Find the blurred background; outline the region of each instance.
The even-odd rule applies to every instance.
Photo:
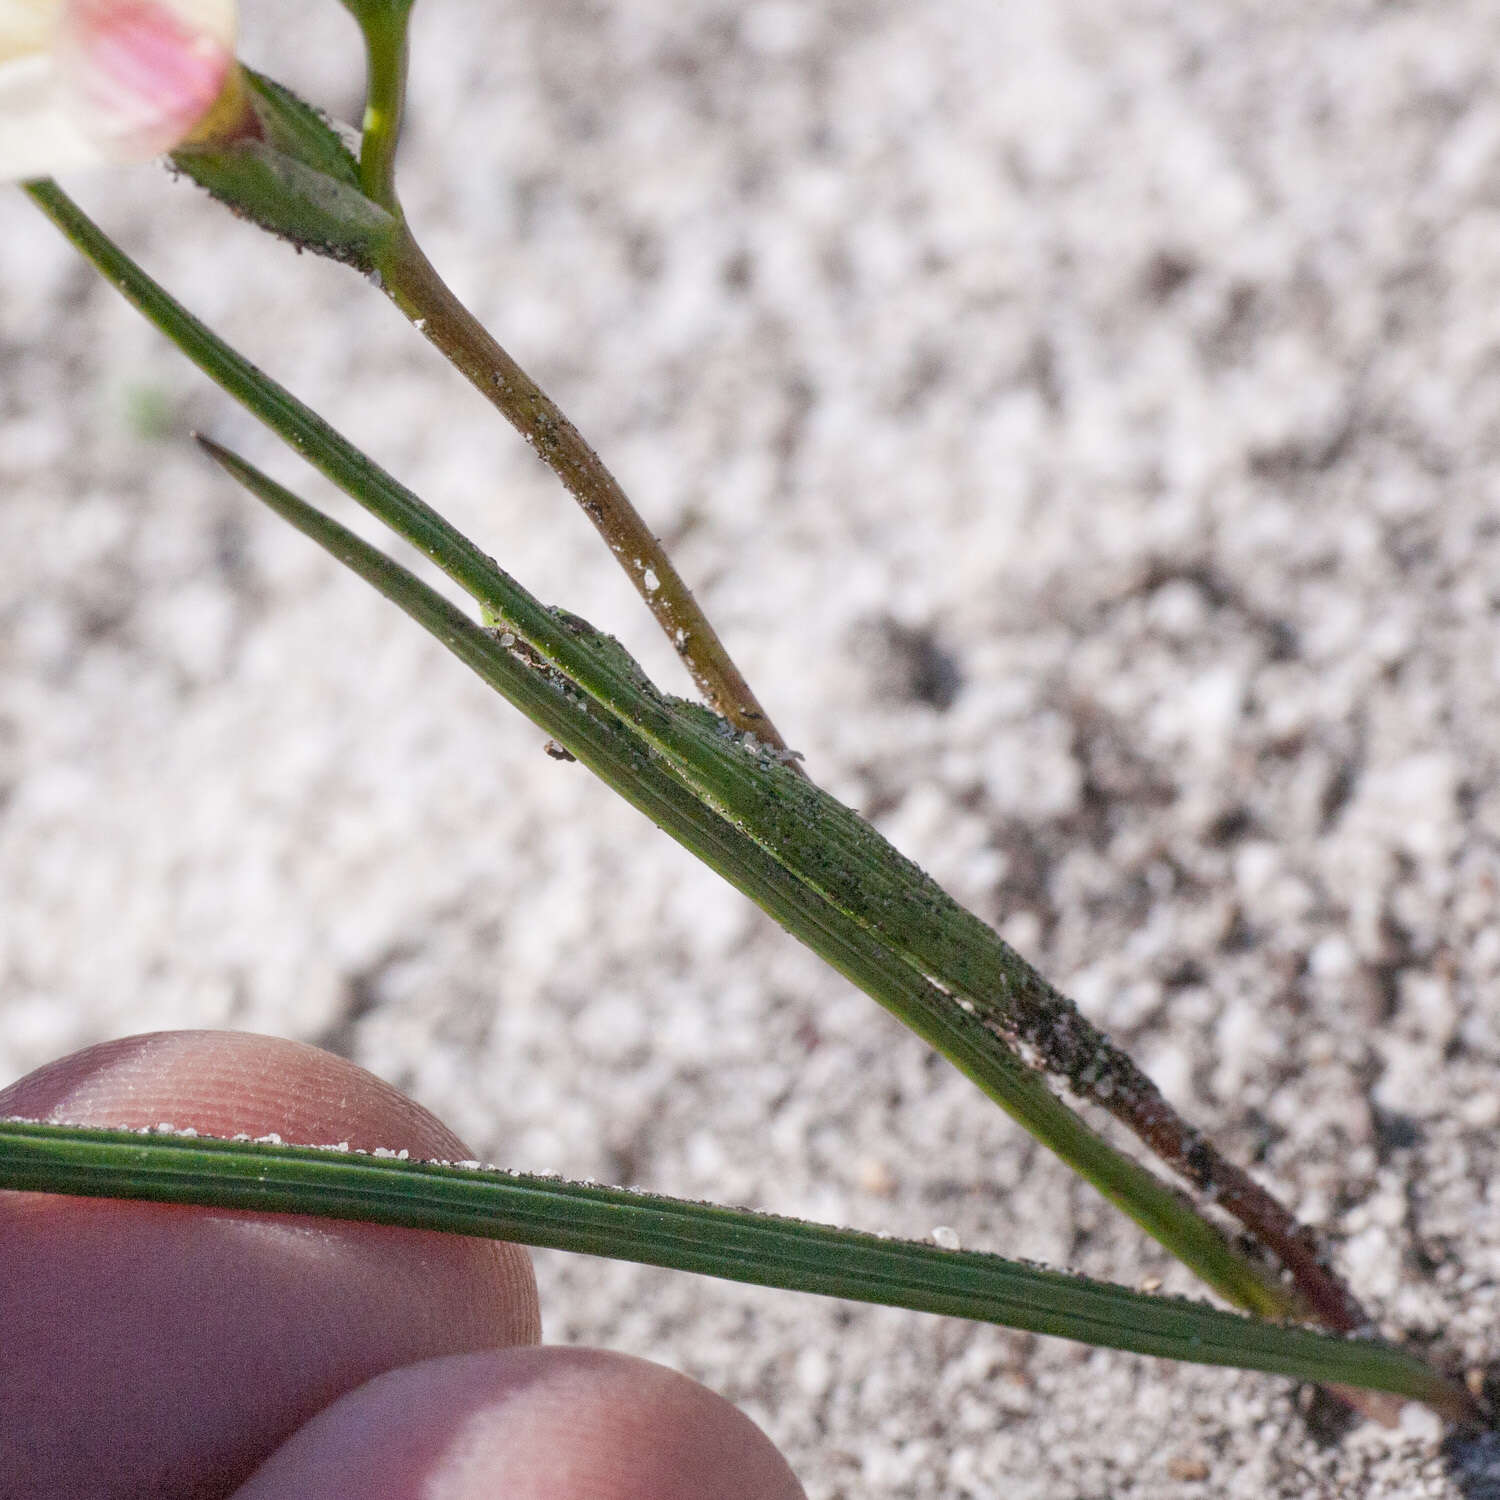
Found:
[[[400,186],[418,235],[454,287],[576,420],[655,526],[806,767],[996,926],[1128,1047],[1182,1109],[1332,1237],[1338,1262],[1389,1328],[1463,1367],[1496,1361],[1500,894],[1500,16],[1475,0],[1431,4],[961,0],[422,0]],[[271,1031],[332,1047],[412,1092],[492,1160],[921,1237],[945,1225],[966,1244],[1186,1292],[1189,1281],[937,1058],[611,795],[398,614],[216,473],[188,439],[202,428],[347,519],[350,509],[191,370],[10,190],[0,211],[0,1078],[110,1035],[192,1025]],[[986,1328],[540,1254],[547,1334],[658,1358],[723,1389],[784,1445],[813,1497],[1500,1495],[1500,1450],[1439,1447],[1428,1426],[1340,1433],[1286,1382],[1116,1356]],[[479,541],[534,592],[621,636],[670,692],[686,679],[592,531],[523,445],[358,276],[271,242],[152,168],[65,184],[169,288]],[[346,120],[361,107],[354,25],[333,0],[245,0],[243,56]]]

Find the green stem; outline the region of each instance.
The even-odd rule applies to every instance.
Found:
[[[367,59],[367,88],[360,159],[360,185],[365,195],[398,218],[402,217],[394,186],[395,158],[403,119],[408,56],[407,29],[411,3],[407,1],[390,6],[368,5],[357,15],[365,39]]]
[[[731,1208],[474,1167],[405,1161],[334,1150],[0,1120],[0,1188],[318,1216],[480,1236],[694,1272],[718,1278],[972,1319],[1136,1353],[1265,1372],[1398,1395],[1427,1403],[1452,1421],[1473,1421],[1479,1413],[1466,1391],[1410,1355],[1375,1340],[1338,1339],[971,1252],[956,1251]]]
[[[561,410],[453,294],[405,228],[376,262],[384,289],[394,304],[516,429],[564,484],[606,543],[675,649],[710,706],[738,730],[751,733],[773,750],[786,752],[787,746],[660,543],[612,473]]]

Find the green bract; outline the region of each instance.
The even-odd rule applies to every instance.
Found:
[[[399,229],[398,219],[362,192],[357,161],[332,122],[280,85],[247,70],[246,75],[263,136],[213,150],[186,148],[173,155],[175,165],[233,211],[298,246],[370,272]]]

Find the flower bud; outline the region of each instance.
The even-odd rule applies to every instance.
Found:
[[[18,179],[110,163],[144,162],[210,127],[223,131],[241,115],[242,87],[234,54],[235,0],[0,0],[0,178]]]

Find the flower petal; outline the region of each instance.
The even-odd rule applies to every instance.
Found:
[[[64,91],[78,112],[81,131],[97,140],[110,160],[144,160],[169,149],[189,133],[216,101],[233,65],[235,9],[231,0],[66,0],[54,54]]]
[[[113,160],[104,145],[84,132],[77,114],[62,90],[52,58],[44,52],[0,62],[0,180],[21,180],[42,175],[103,165]]]
[[[60,0],[0,0],[0,66],[16,58],[48,51],[61,10]]]
[[[183,140],[212,108],[232,77],[236,14],[235,0],[0,0],[0,179],[15,179],[106,164],[147,160]]]

